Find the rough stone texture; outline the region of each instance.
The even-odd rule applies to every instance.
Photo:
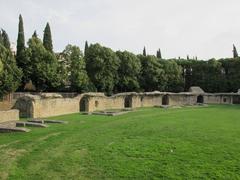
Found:
[[[59,115],[75,113],[79,112],[79,97],[73,98],[55,98],[57,97],[48,98],[50,97],[44,98],[40,96],[36,96],[30,95],[32,96],[27,95],[29,96],[22,97],[18,99],[14,107],[15,108],[20,110],[20,117],[38,118],[45,117],[55,116]]]
[[[201,88],[197,86],[192,86],[194,87],[190,87],[189,92],[194,93],[200,94],[205,92],[201,89]]]
[[[20,122],[16,122],[16,127],[37,127],[44,128],[49,127],[45,124],[30,122],[26,122],[18,121]]]
[[[9,110],[7,111],[0,111],[0,123],[6,122],[15,121],[19,120],[19,110]]]
[[[109,97],[104,95],[103,93],[89,93],[81,94],[75,97],[71,98],[64,98],[56,94],[51,94],[46,96],[41,94],[39,95],[27,95],[18,99],[14,107],[15,108],[20,110],[20,117],[36,118],[40,118],[61,115],[73,113],[84,112],[91,112],[108,110],[113,109],[136,108],[142,107],[167,106],[186,106],[206,103],[207,104],[240,104],[240,94],[234,93],[214,93],[216,94],[204,93],[199,87],[192,87],[190,92],[176,93],[153,91],[155,92],[138,93],[134,92],[124,93],[117,94]]]
[[[29,132],[32,130],[25,128],[21,128],[13,127],[15,128],[9,127],[4,127],[0,126],[0,133],[4,133],[17,132]]]
[[[4,111],[9,110],[11,109],[14,103],[13,101],[13,97],[12,94],[7,94],[9,95],[5,95],[0,101],[0,111]]]

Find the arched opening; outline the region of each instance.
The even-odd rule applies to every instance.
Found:
[[[16,102],[14,106],[14,109],[18,109],[19,111],[19,116],[22,118],[33,118],[33,103],[31,99],[19,98]]]
[[[169,96],[168,95],[164,95],[162,98],[162,105],[169,105]]]
[[[88,109],[88,99],[85,97],[83,97],[80,101],[80,112],[86,112]]]
[[[124,100],[124,107],[127,108],[131,108],[132,106],[132,97],[130,96],[126,96]]]
[[[197,103],[203,104],[204,102],[204,97],[201,95],[200,94],[197,98]]]

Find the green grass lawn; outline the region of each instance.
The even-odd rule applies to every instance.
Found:
[[[57,117],[52,119],[65,120],[70,122],[66,125],[60,124],[51,124],[49,128],[44,129],[32,128],[31,133],[4,134],[0,134],[0,179],[97,179],[214,179],[240,179],[240,106],[220,106],[193,108],[167,109],[153,108],[144,108],[128,114],[113,117],[103,116],[91,116],[76,114]]]

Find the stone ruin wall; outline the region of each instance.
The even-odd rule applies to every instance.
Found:
[[[19,98],[14,108],[19,109],[20,111],[20,116],[23,117],[39,118],[62,115],[66,114],[77,113],[81,111],[91,112],[96,111],[100,111],[114,109],[121,109],[125,108],[127,97],[130,101],[129,102],[131,108],[148,107],[160,106],[163,105],[164,98],[168,97],[168,103],[165,105],[175,106],[194,105],[198,103],[198,97],[201,96],[203,97],[203,102],[207,104],[233,104],[233,96],[240,97],[235,94],[215,94],[194,92],[186,93],[173,93],[161,92],[155,91],[157,92],[143,93],[122,93],[114,95],[110,97],[105,96],[103,93],[88,93],[82,94],[72,98],[63,98],[60,94],[33,95]],[[84,103],[81,102],[84,100]]]
[[[57,98],[53,99],[43,99],[35,100],[35,102],[33,104],[33,117],[31,118],[35,118],[48,117],[62,115],[67,114],[76,113],[80,111],[79,108],[79,100],[76,98]]]
[[[15,121],[19,120],[19,110],[9,110],[7,111],[0,111],[0,123],[11,121]]]

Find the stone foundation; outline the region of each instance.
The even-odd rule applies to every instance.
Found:
[[[0,123],[6,122],[15,121],[19,120],[19,110],[9,110],[7,111],[0,111]]]

